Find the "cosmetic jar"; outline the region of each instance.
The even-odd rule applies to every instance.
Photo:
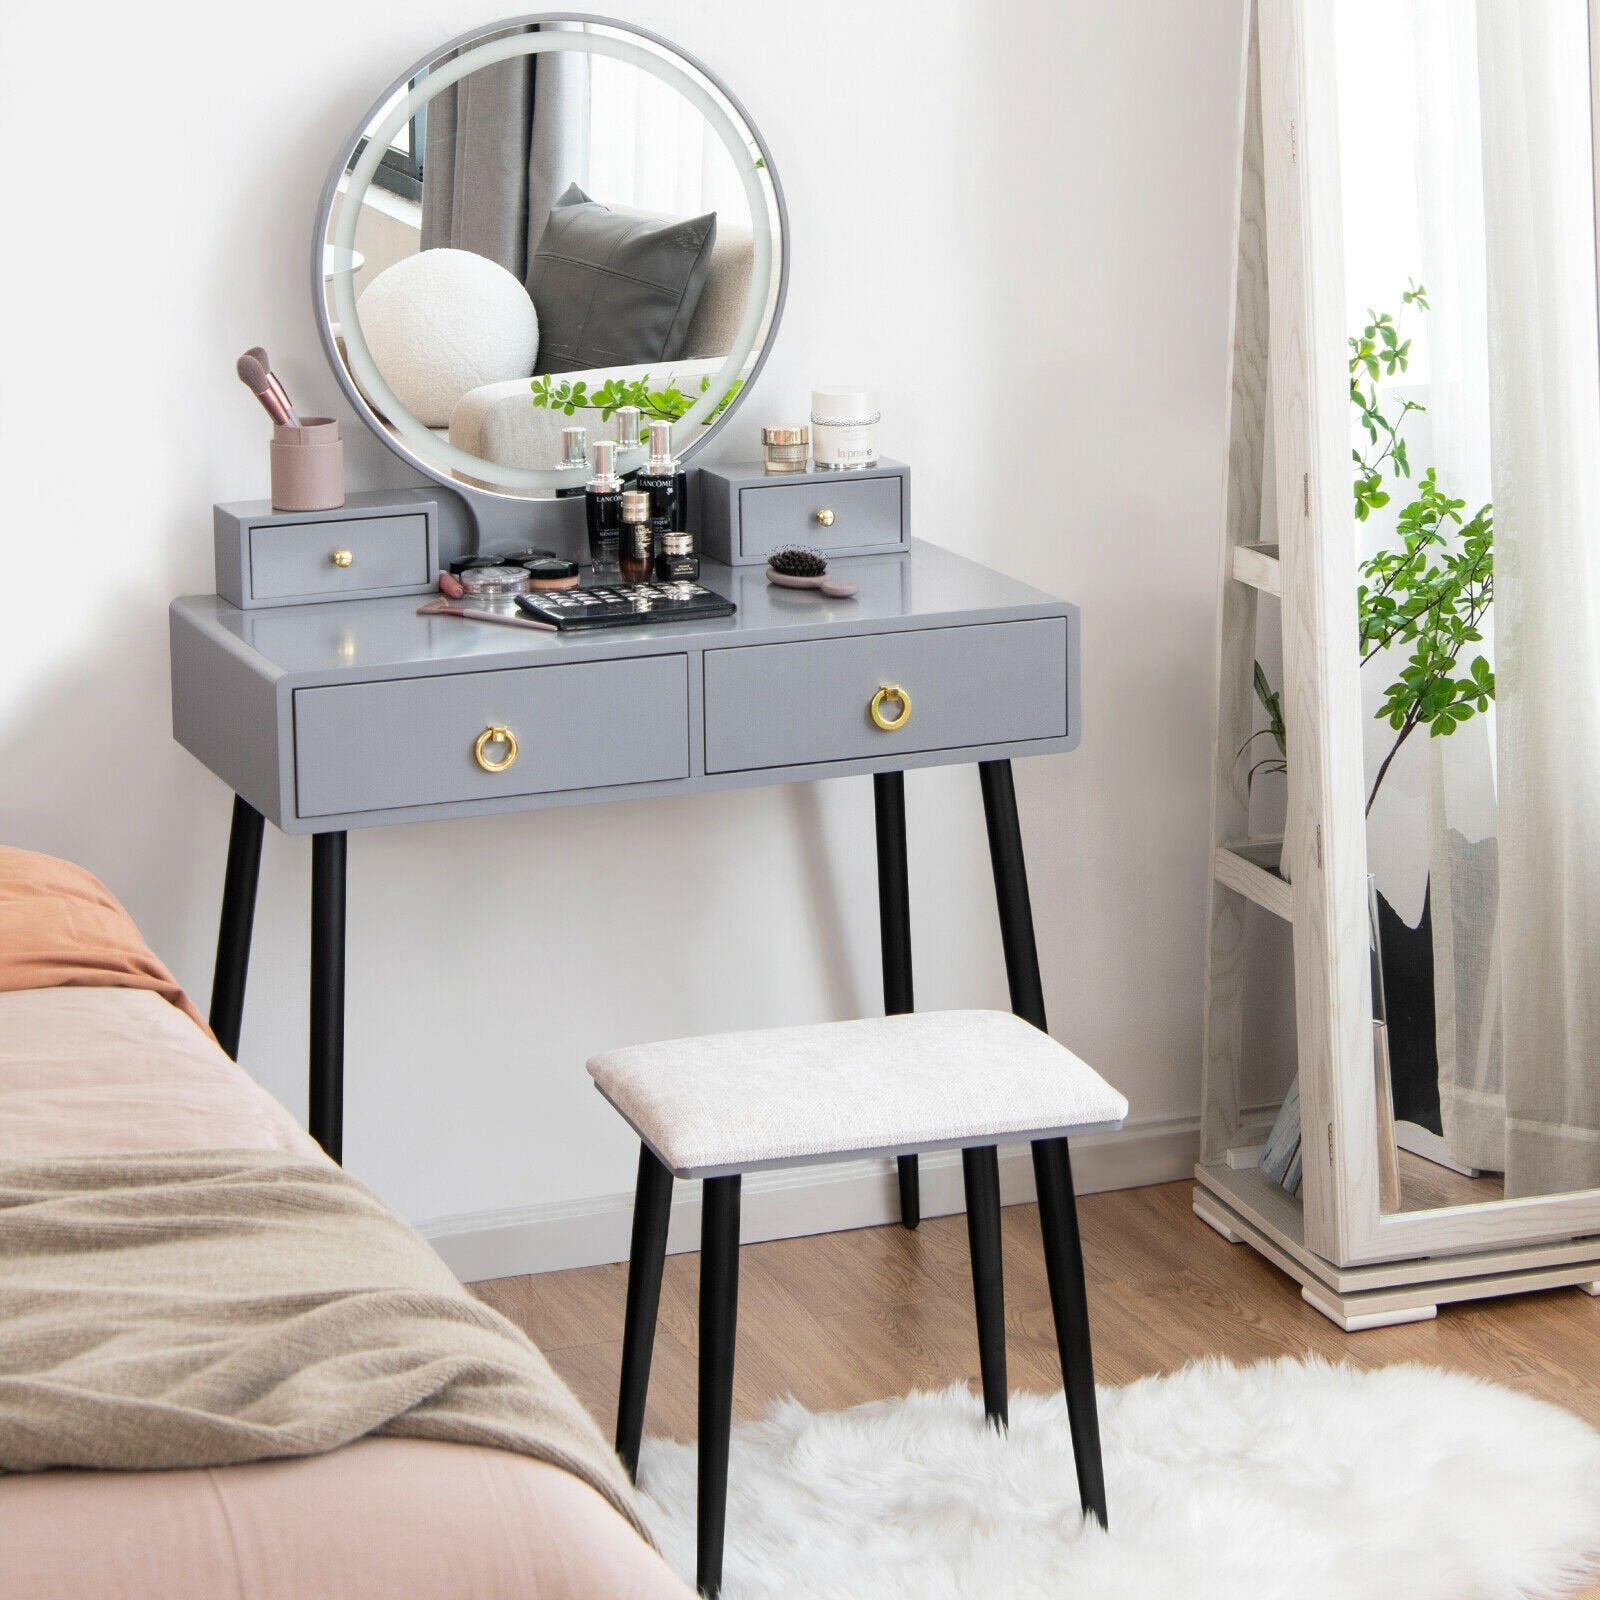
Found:
[[[276,425],[270,447],[271,502],[275,511],[306,511],[335,509],[344,505],[343,450],[337,420],[325,417],[305,417],[294,425]]]
[[[660,549],[655,561],[655,577],[662,582],[694,582],[698,580],[700,568],[699,556],[694,552],[693,535],[686,531],[668,531],[661,536]]]
[[[875,394],[871,391],[851,389],[813,391],[811,423],[815,470],[838,471],[877,466],[877,427],[880,417]]]
[[[565,589],[576,587],[580,579],[579,563],[555,556],[545,556],[523,564],[528,576],[529,588],[534,591]]]
[[[762,427],[762,438],[764,470],[768,474],[792,474],[806,472],[809,455],[809,429],[805,426]]]
[[[523,568],[512,566],[471,567],[459,575],[461,585],[473,602],[488,609],[514,609],[514,595],[527,592],[530,587],[529,573]]]
[[[449,572],[457,577],[470,569],[500,566],[523,566],[530,561],[555,556],[555,551],[542,548],[526,548],[502,553],[477,553],[452,560],[448,565]]]

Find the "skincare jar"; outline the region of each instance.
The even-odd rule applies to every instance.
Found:
[[[842,471],[877,466],[877,425],[881,417],[873,391],[841,388],[813,391],[811,423],[814,466],[816,471]]]
[[[765,472],[770,475],[805,473],[809,456],[809,429],[805,426],[772,426],[762,428],[763,463]]]

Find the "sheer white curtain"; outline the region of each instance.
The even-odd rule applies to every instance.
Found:
[[[1478,0],[1496,562],[1500,895],[1499,948],[1505,1064],[1507,1194],[1525,1195],[1600,1186],[1600,337],[1596,323],[1596,245],[1588,11],[1585,0]]]

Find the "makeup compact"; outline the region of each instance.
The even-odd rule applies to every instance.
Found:
[[[580,568],[577,562],[554,556],[544,556],[523,563],[529,582],[529,591],[544,591],[574,588],[580,583]]]

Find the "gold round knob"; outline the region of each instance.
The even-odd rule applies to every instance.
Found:
[[[519,749],[518,742],[513,732],[506,725],[489,725],[477,736],[473,748],[474,758],[482,770],[491,773],[501,772],[511,767],[518,757]],[[498,759],[492,759],[485,753],[490,744],[502,744],[505,748],[505,754]]]
[[[912,713],[912,701],[908,692],[901,686],[890,684],[879,687],[872,697],[869,706],[869,713],[874,724],[880,729],[886,731],[895,731],[905,726]],[[898,701],[899,709],[895,714],[889,715],[884,712],[885,701]]]
[[[334,565],[341,568],[348,568],[353,565],[354,557],[353,552],[347,549],[341,549],[333,552],[330,559]]]
[[[834,526],[835,514],[831,508],[821,508],[814,513],[814,519],[819,526],[828,527]]]

